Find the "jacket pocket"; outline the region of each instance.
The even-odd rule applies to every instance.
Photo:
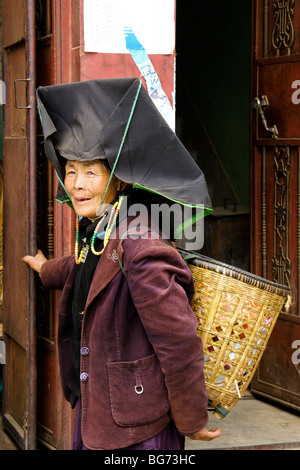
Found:
[[[124,427],[129,426],[135,426],[148,424],[157,420],[167,414],[169,409],[168,395],[163,374],[161,370],[157,356],[154,354],[145,358],[136,361],[128,362],[118,362],[108,363],[109,389],[112,414],[114,421],[119,425]]]

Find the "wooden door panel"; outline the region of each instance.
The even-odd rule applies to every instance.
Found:
[[[36,445],[36,374],[35,299],[34,275],[20,259],[27,254],[36,254],[36,231],[35,227],[36,211],[35,178],[36,144],[35,128],[36,110],[35,106],[34,15],[35,0],[11,0],[2,3],[2,12],[3,28],[2,32],[4,73],[7,100],[4,109],[3,158],[4,186],[3,202],[4,250],[3,277],[3,327],[7,353],[4,371],[3,403],[2,407],[4,427],[9,431],[22,449],[34,449]],[[15,96],[15,85],[17,79],[17,102]]]
[[[38,370],[37,387],[38,392],[37,415],[37,431],[39,440],[45,444],[58,448],[58,433],[59,427],[57,424],[58,418],[61,414],[58,405],[58,399],[57,395],[61,393],[55,385],[57,380],[55,361],[55,345],[51,342],[39,337],[38,340],[38,361],[37,366]]]
[[[11,0],[3,1],[1,6],[2,10],[2,45],[4,48],[9,47],[20,42],[25,39],[26,13],[26,1],[22,0]]]
[[[17,109],[15,105],[15,93],[14,89],[15,85],[15,79],[20,78],[26,78],[26,70],[24,50],[25,50],[25,43],[23,40],[19,45],[7,50],[4,57],[4,64],[6,64],[6,71],[5,75],[7,94],[7,100],[5,110],[7,117],[5,115],[4,126],[5,124],[4,132],[6,136],[13,137],[22,137],[26,139],[27,113],[26,109]],[[26,105],[27,98],[26,94],[27,88],[26,82],[19,82],[17,86],[18,94],[18,101],[22,107]]]
[[[252,109],[251,150],[251,268],[256,274],[291,288],[292,303],[288,312],[282,311],[273,331],[268,345],[251,385],[252,391],[294,408],[300,409],[300,368],[292,358],[293,352],[292,345],[294,341],[300,339],[300,167],[300,143],[299,108],[292,98],[294,91],[292,84],[299,78],[300,62],[300,45],[299,41],[300,19],[299,5],[291,1],[256,0],[253,4],[252,85],[252,99],[267,96],[269,105],[263,109],[265,120],[264,124],[259,111]],[[278,135],[275,139],[269,129],[275,125],[278,129]]]
[[[28,212],[28,189],[25,184],[28,179],[28,170],[24,161],[24,157],[27,153],[27,143],[25,139],[4,139],[4,155],[8,157],[4,159],[4,168],[5,182],[11,182],[12,185],[8,195],[5,197],[4,220],[4,238],[5,242],[4,257],[4,318],[5,332],[13,338],[26,350],[28,341],[26,333],[27,329],[27,313],[29,301],[28,285],[29,281],[29,275],[28,270],[25,265],[19,262],[24,255],[24,251],[28,248],[28,217],[25,216]],[[16,171],[17,168],[22,168],[22,171]],[[18,244],[17,240],[21,240]]]
[[[265,277],[281,284],[288,285],[292,288],[293,298],[292,314],[298,316],[298,299],[296,294],[298,290],[298,268],[297,258],[298,242],[296,229],[297,225],[297,213],[298,207],[297,203],[299,166],[299,156],[298,147],[276,145],[257,147],[253,167],[255,171],[254,190],[255,196],[252,227],[254,232],[259,238],[257,245],[253,248],[252,259],[255,270]]]
[[[299,21],[299,6],[297,0],[270,0],[264,1],[263,10],[259,15],[263,14],[264,24],[262,27],[262,31],[264,31],[262,44],[263,44],[269,58],[278,58],[284,56],[299,54],[300,50]]]
[[[299,323],[295,322],[290,318],[284,318],[282,315],[278,320],[271,336],[269,346],[265,352],[263,357],[263,361],[260,366],[255,379],[255,390],[261,391],[268,396],[277,398],[277,400],[294,408],[300,408],[299,372],[299,365],[293,363],[292,356],[293,351],[290,347],[295,339],[300,337],[300,327]]]
[[[10,366],[8,373],[8,382],[10,397],[9,407],[4,414],[5,418],[9,416],[16,421],[16,422],[22,429],[24,424],[24,411],[26,407],[26,382],[24,374],[24,368],[26,368],[26,356],[24,353],[24,348],[21,347],[18,342],[11,338],[9,338],[9,351],[8,351]]]
[[[266,112],[267,121],[271,125],[276,124],[279,132],[279,142],[294,139],[299,140],[299,107],[293,103],[292,98],[295,89],[291,88],[293,83],[300,76],[299,61],[288,61],[283,63],[281,58],[276,60],[281,60],[279,63],[273,61],[269,63],[260,62],[257,67],[257,96],[267,95],[270,104]],[[256,130],[257,139],[270,139],[270,134],[264,129],[257,115],[257,123]]]
[[[13,338],[5,336],[6,348],[6,363],[10,365],[6,369],[5,373],[3,411],[3,424],[5,428],[21,448],[24,448],[24,431],[26,424],[26,378],[23,371],[26,370],[26,352]]]

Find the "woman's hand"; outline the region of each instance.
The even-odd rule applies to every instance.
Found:
[[[205,428],[203,428],[197,432],[187,436],[188,437],[193,440],[197,440],[208,441],[212,440],[220,436],[221,432],[221,430],[222,429],[218,428],[214,430],[208,430]]]
[[[26,256],[22,258],[22,261],[26,263],[35,271],[39,273],[43,264],[43,263],[47,261],[47,259],[44,255],[41,250],[38,250],[37,254],[34,256],[26,255]]]

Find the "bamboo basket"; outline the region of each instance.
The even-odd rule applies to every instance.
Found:
[[[237,268],[216,261],[195,253],[191,254],[180,250],[193,275],[195,286],[195,292],[192,304],[193,310],[198,320],[198,332],[202,338],[204,351],[204,365],[205,379],[210,408],[214,409],[214,415],[220,419],[224,418],[243,395],[249,384],[261,359],[278,316],[284,306],[290,303],[290,288],[266,280]]]

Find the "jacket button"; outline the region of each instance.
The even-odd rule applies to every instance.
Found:
[[[88,373],[84,372],[80,374],[80,380],[84,382],[88,381],[89,377]]]
[[[82,346],[84,347],[81,347],[80,351],[81,355],[88,355],[89,353],[89,348],[86,346]]]

